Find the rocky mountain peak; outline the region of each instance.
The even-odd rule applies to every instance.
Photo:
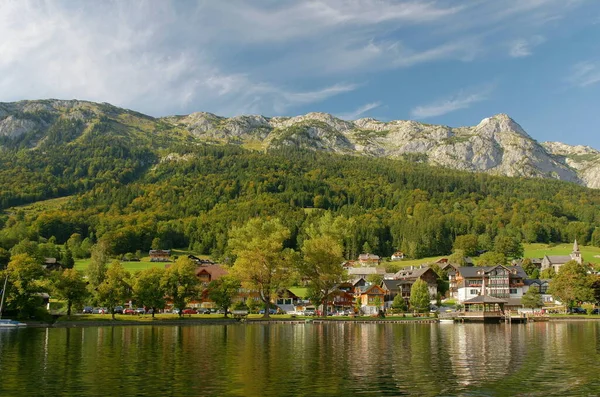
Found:
[[[496,134],[509,132],[516,133],[528,139],[532,139],[522,127],[509,116],[507,114],[502,113],[484,119],[475,127],[478,133],[491,137],[495,136]]]

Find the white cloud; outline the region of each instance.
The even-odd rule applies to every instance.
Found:
[[[147,1],[135,2],[88,3],[84,8],[69,7],[70,2],[38,1],[15,1],[0,3],[0,92],[4,101],[52,97],[57,98],[78,98],[112,103],[157,115],[180,113],[181,109],[200,110],[209,109],[222,113],[235,114],[251,110],[263,113],[283,112],[291,107],[321,101],[356,88],[355,84],[335,83],[311,90],[299,90],[269,82],[245,73],[226,72],[206,47],[198,48],[179,37],[177,22],[182,20],[173,4],[168,2],[152,2],[152,8]]]
[[[408,69],[421,64],[446,61],[470,62],[505,46],[514,37],[528,38],[513,44],[510,51],[515,57],[528,55],[543,32],[531,31],[530,26],[538,27],[575,5],[559,0],[518,0],[461,2],[426,0],[313,0],[286,2],[276,0],[248,1],[239,0],[184,2],[173,0],[90,1],[64,0],[0,0],[0,101],[54,97],[104,101],[156,115],[204,110],[226,115],[253,112],[269,114],[286,112],[356,90],[356,81],[370,80],[368,76],[384,70]]]
[[[356,120],[358,117],[363,115],[371,110],[372,110],[381,106],[381,102],[372,102],[364,105],[358,108],[351,112],[339,114],[338,117],[345,120]]]
[[[592,85],[600,82],[600,61],[584,61],[586,62],[581,62],[573,66],[571,74],[568,79],[570,83],[577,86],[584,87]]]
[[[509,52],[510,57],[524,57],[532,55],[532,49],[537,46],[545,42],[545,37],[537,35],[527,39],[521,38],[513,41],[510,45]]]
[[[457,110],[469,108],[472,104],[483,101],[488,99],[494,87],[493,85],[486,85],[475,90],[474,89],[461,91],[451,97],[435,101],[429,104],[418,106],[411,110],[411,116],[414,118],[420,119],[440,116]]]

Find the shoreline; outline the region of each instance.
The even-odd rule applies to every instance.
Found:
[[[223,318],[219,319],[184,319],[144,321],[112,320],[105,320],[95,321],[91,320],[79,321],[75,320],[69,321],[57,321],[53,323],[37,322],[25,322],[28,328],[69,328],[119,326],[163,326],[202,325],[214,325],[275,324],[289,324],[293,325],[300,324],[436,324],[440,322],[438,318],[406,319],[343,319],[339,320],[326,318],[294,319],[279,319],[275,318],[267,319],[244,319]],[[600,317],[594,317],[579,316],[575,317],[549,317],[547,321],[554,322],[565,322],[600,321]]]

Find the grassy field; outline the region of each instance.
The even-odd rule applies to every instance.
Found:
[[[524,257],[537,258],[543,258],[544,255],[568,255],[572,252],[573,244],[561,244],[551,247],[546,244],[541,244],[524,244],[525,253]],[[591,246],[580,246],[580,250],[585,262],[600,263],[600,248]]]
[[[33,203],[20,206],[12,207],[5,210],[5,212],[11,214],[15,213],[19,211],[23,211],[27,214],[35,214],[43,212],[43,211],[59,209],[74,196],[67,196],[63,197],[40,201]]]
[[[153,267],[163,267],[167,264],[173,262],[150,262],[150,258],[148,256],[140,258],[142,259],[139,262],[135,261],[130,262],[124,261],[121,262],[124,268],[130,272],[134,272],[142,270]],[[205,255],[199,255],[187,250],[181,249],[171,249],[172,256],[186,256],[192,254],[202,259],[209,259],[209,257]],[[84,271],[88,266],[91,260],[89,257],[84,259],[76,259],[74,268],[80,271]]]

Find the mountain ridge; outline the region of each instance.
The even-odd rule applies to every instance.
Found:
[[[558,179],[593,188],[600,188],[600,151],[586,146],[573,146],[558,142],[537,142],[509,115],[501,113],[484,119],[475,126],[450,127],[445,125],[434,125],[411,120],[380,121],[372,118],[363,118],[351,121],[343,120],[326,113],[316,112],[290,117],[267,117],[260,115],[241,115],[228,118],[205,112],[155,118],[141,113],[107,104],[87,101],[47,99],[43,100],[0,103],[0,147],[9,145],[14,141],[22,141],[27,148],[36,148],[56,123],[63,121],[76,121],[88,127],[108,119],[107,128],[140,140],[152,140],[159,136],[165,143],[170,139],[196,142],[236,144],[246,148],[263,150],[288,146],[343,154],[408,160],[461,170],[516,177],[532,177]]]

